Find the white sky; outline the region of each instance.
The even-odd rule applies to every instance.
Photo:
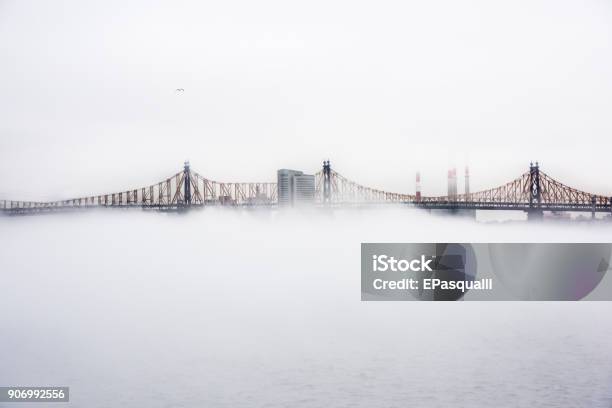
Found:
[[[401,192],[414,192],[414,173],[420,168],[424,194],[445,193],[448,166],[471,164],[472,191],[504,183],[526,170],[530,160],[541,160],[545,172],[572,186],[612,195],[610,151],[612,126],[612,3],[603,0],[575,1],[388,1],[366,2],[333,0],[301,2],[276,1],[174,2],[131,1],[0,1],[0,199],[47,199],[116,191],[150,184],[177,172],[186,158],[200,174],[223,181],[274,181],[276,168],[291,167],[314,173],[328,157],[337,171],[364,184]]]

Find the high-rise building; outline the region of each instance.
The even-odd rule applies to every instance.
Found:
[[[313,204],[315,197],[315,175],[307,175],[300,171],[287,169],[280,169],[277,173],[278,202],[280,206],[294,206],[304,204]]]
[[[293,177],[294,171],[286,169],[281,169],[277,171],[277,192],[278,202],[279,206],[292,206]]]
[[[308,204],[314,203],[315,195],[315,175],[310,175],[303,174],[299,175],[294,175],[294,193],[293,198],[294,204],[299,204],[303,203]]]

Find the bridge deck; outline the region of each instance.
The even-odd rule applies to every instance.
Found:
[[[329,204],[317,203],[316,207],[328,207],[336,208],[348,206],[353,207],[367,207],[396,205],[429,210],[485,210],[518,211],[530,212],[539,211],[564,212],[583,212],[612,213],[612,207],[608,205],[596,205],[556,203],[544,203],[537,206],[531,206],[527,203],[493,202],[418,202],[414,201],[396,202],[378,202],[365,201],[361,202],[336,202]],[[137,204],[126,204],[104,205],[91,204],[75,205],[31,206],[19,206],[0,208],[0,212],[6,214],[24,214],[75,211],[93,209],[135,209],[168,212],[178,212],[209,207],[240,208],[277,208],[277,203],[245,203],[237,204],[217,203],[195,204],[187,205],[181,203],[172,205],[160,204],[147,205]]]

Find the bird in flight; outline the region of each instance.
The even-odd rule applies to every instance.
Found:
[[[184,92],[184,89],[182,88],[178,88],[177,87],[176,92]]]

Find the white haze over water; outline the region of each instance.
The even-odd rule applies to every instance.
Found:
[[[70,385],[72,406],[77,407],[465,407],[610,407],[612,400],[612,316],[608,302],[476,302],[472,303],[360,302],[360,242],[486,242],[565,241],[569,235],[576,242],[609,242],[610,224],[478,224],[470,220],[430,216],[415,210],[352,210],[304,213],[207,209],[182,215],[116,210],[24,217],[0,217],[0,385]]]
[[[0,0],[0,200],[52,200],[111,193],[153,184],[179,171],[185,159],[204,177],[227,182],[275,181],[277,168],[295,168],[313,174],[327,158],[341,174],[366,186],[413,194],[416,170],[421,170],[423,195],[445,194],[447,167],[459,166],[459,191],[463,189],[463,164],[470,164],[472,192],[504,184],[525,172],[530,161],[540,160],[543,171],[571,186],[609,196],[612,73],[612,2],[600,0],[434,1],[202,1],[21,1]],[[612,403],[612,316],[608,303],[472,303],[360,302],[360,242],[530,242],[610,242],[610,224],[478,224],[466,219],[440,218],[405,210],[294,214],[208,209],[183,215],[114,210],[30,217],[0,217],[0,385],[70,385],[72,407],[471,407],[610,407]]]

